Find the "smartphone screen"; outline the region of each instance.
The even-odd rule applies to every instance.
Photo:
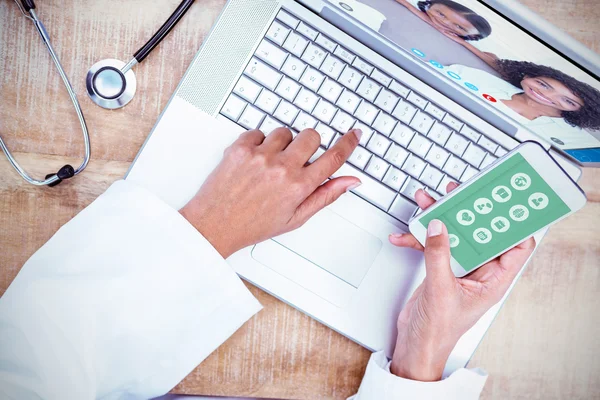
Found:
[[[524,157],[519,152],[514,154],[463,190],[425,215],[418,222],[426,229],[431,220],[438,219],[445,223],[448,229],[452,257],[468,272],[469,272],[488,260],[510,248],[544,227],[571,212],[570,208],[541,177]]]

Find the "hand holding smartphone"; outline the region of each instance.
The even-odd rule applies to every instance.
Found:
[[[415,217],[409,224],[410,231],[421,244],[425,245],[427,226],[432,219],[440,219],[448,229],[452,259],[451,264],[455,276],[461,277],[466,275],[532,236],[540,230],[581,209],[586,203],[585,195],[579,187],[541,146],[533,142],[526,142],[518,147],[436,203],[435,205]]]

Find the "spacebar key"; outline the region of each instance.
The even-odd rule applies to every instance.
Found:
[[[375,205],[385,211],[389,209],[393,201],[396,196],[395,192],[389,189],[381,183],[368,176],[355,168],[346,163],[336,172],[331,177],[335,178],[343,176],[353,176],[359,178],[363,184],[351,191],[354,193]]]

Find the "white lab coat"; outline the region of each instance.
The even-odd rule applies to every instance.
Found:
[[[136,399],[156,397],[169,391],[262,307],[239,278],[208,242],[180,214],[148,191],[127,181],[119,181],[65,226],[29,259],[0,301],[0,399]],[[388,361],[380,351],[372,356],[356,400],[415,399],[477,399],[487,377],[479,370],[460,369],[444,381],[433,383],[422,383],[399,378],[390,374]]]

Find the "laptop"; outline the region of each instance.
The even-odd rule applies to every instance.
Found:
[[[435,5],[436,1],[392,0],[229,0],[125,178],[145,187],[177,209],[191,199],[220,160],[224,149],[246,129],[261,129],[266,135],[278,126],[288,126],[294,133],[312,127],[322,135],[322,145],[313,158],[320,156],[344,132],[356,126],[364,131],[360,146],[336,175],[358,175],[364,184],[312,218],[303,228],[237,252],[227,261],[244,279],[371,350],[385,350],[389,357],[393,352],[397,315],[424,277],[423,255],[413,250],[396,248],[388,243],[388,234],[407,231],[407,222],[419,211],[413,196],[422,187],[437,199],[445,195],[448,182],[465,182],[526,139],[540,142],[575,180],[581,176],[580,166],[599,166],[600,142],[594,118],[583,118],[575,112],[528,120],[501,101],[520,95],[537,96],[539,103],[551,107],[587,107],[586,115],[594,115],[589,103],[600,88],[600,57],[513,0],[457,0],[460,12]],[[540,89],[529,93],[485,60],[486,54],[513,61],[508,71],[529,66],[527,78],[535,65],[549,65],[572,78],[565,81],[577,87],[558,99]],[[448,361],[446,375],[466,364],[497,314],[506,297],[480,320],[459,342]],[[464,40],[450,37],[445,29],[465,30]],[[536,236],[539,244],[546,231]],[[559,78],[550,82],[559,88]]]

